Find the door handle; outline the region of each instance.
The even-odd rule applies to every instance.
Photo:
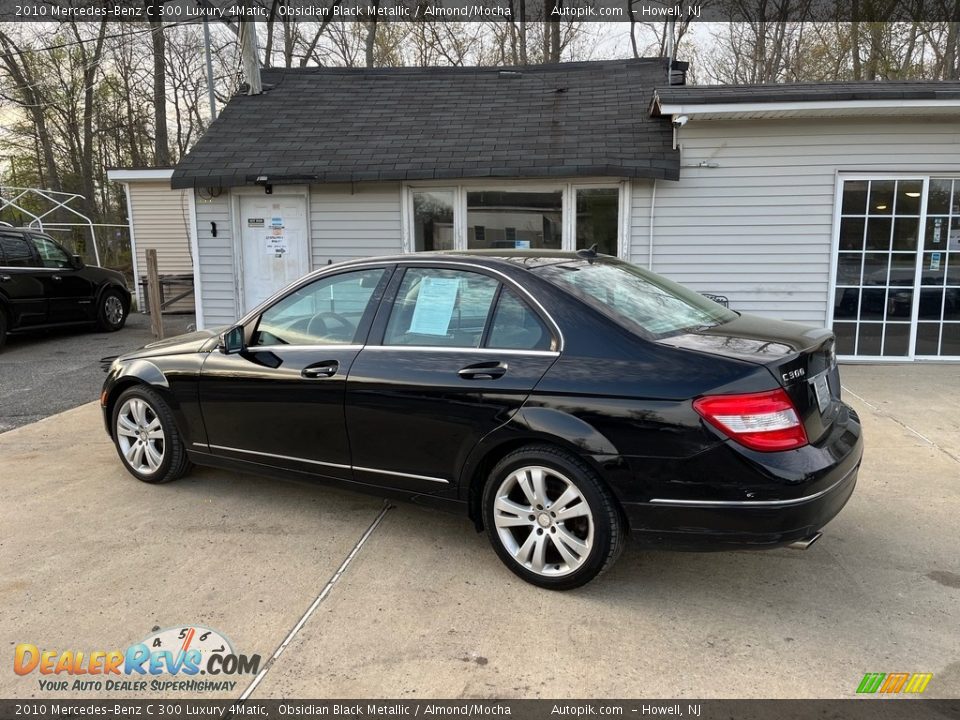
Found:
[[[62,281],[62,276],[58,275],[53,275],[52,278],[52,280],[57,281]]]
[[[506,372],[508,368],[507,364],[499,361],[489,361],[474,364],[464,367],[458,371],[459,377],[466,380],[492,380],[502,377]]]
[[[0,282],[8,282],[12,280],[12,277],[9,275],[3,274],[1,275],[0,276]]]
[[[314,364],[304,368],[301,372],[302,377],[309,379],[313,379],[326,378],[335,376],[339,368],[339,362],[335,360],[333,361],[326,361]]]

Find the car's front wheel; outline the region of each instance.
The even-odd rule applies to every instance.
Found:
[[[107,289],[101,296],[97,309],[97,328],[102,331],[111,332],[119,330],[124,326],[127,318],[127,307],[119,290]]]
[[[156,484],[172,481],[185,474],[191,466],[170,409],[157,393],[146,387],[137,386],[124,391],[116,401],[112,416],[114,442],[121,460],[128,471],[135,477],[144,482]]]
[[[539,445],[521,448],[504,457],[491,472],[483,494],[484,523],[494,549],[505,564],[522,579],[544,588],[566,590],[584,585],[613,564],[623,547],[625,530],[618,507],[610,492],[589,466],[572,454],[556,447]]]

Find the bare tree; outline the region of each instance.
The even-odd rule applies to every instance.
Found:
[[[166,166],[170,164],[169,146],[167,130],[165,56],[165,42],[163,24],[160,19],[151,19],[150,24],[153,55],[153,96],[154,118],[154,163],[158,166]],[[146,0],[147,7],[153,18],[159,18],[163,4],[163,0]]]

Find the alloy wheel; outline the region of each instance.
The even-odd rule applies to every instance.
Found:
[[[556,577],[568,575],[581,567],[590,554],[594,537],[594,522],[591,509],[581,490],[567,477],[553,468],[542,466],[525,466],[512,471],[501,483],[496,493],[493,516],[499,540],[515,561],[525,568],[541,576]]]
[[[104,316],[108,323],[114,326],[119,324],[123,318],[123,305],[120,299],[115,295],[110,294],[104,301]]]
[[[131,468],[138,473],[149,476],[155,473],[163,462],[166,445],[165,435],[159,418],[153,408],[144,399],[133,397],[125,401],[117,414],[116,427],[116,436],[122,455]]]

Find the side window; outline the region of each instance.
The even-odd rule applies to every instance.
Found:
[[[357,332],[370,305],[371,298],[385,273],[384,268],[343,273],[319,279],[301,288],[280,300],[261,314],[253,340],[252,346],[350,344],[356,341]]]
[[[11,234],[0,234],[0,264],[9,267],[29,267],[35,265],[32,251],[30,246],[22,236]]]
[[[43,267],[50,268],[65,268],[70,267],[70,259],[62,248],[50,239],[42,236],[32,236],[31,238],[41,260]]]
[[[499,299],[486,346],[490,348],[528,350],[551,350],[552,336],[536,313],[511,290],[504,288]]]
[[[383,345],[441,346],[475,348],[480,346],[499,282],[485,275],[474,272],[433,268],[410,268],[405,273],[397,294],[387,326]]]

